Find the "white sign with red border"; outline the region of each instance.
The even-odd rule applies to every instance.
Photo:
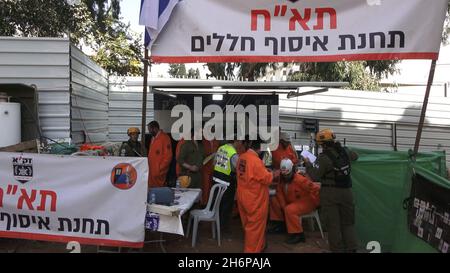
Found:
[[[341,0],[337,1],[321,0],[192,0],[179,2],[175,7],[170,19],[153,44],[151,50],[151,59],[155,62],[177,63],[192,62],[320,62],[363,60],[405,59],[437,59],[441,41],[442,30],[448,4],[448,0]]]
[[[30,154],[0,153],[0,237],[63,242],[77,241],[84,244],[131,247],[139,248],[143,246],[145,230],[144,224],[146,212],[148,167],[146,158],[122,158],[82,157]]]

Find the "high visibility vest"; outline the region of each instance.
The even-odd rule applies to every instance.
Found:
[[[230,144],[226,144],[222,146],[221,146],[216,153],[214,171],[230,176],[232,171],[231,164],[231,159],[237,152],[235,148],[231,145]]]

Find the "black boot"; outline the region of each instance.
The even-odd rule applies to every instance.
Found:
[[[285,242],[288,244],[296,244],[302,242],[304,243],[306,240],[305,241],[305,236],[303,232],[301,233],[296,233],[290,234],[288,238]]]
[[[281,234],[286,232],[286,227],[284,222],[280,221],[272,221],[270,226],[267,231],[270,234]]]

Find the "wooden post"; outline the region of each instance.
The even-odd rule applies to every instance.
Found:
[[[144,66],[143,88],[142,105],[142,113],[141,134],[141,140],[142,156],[146,156],[147,155],[147,151],[145,147],[145,142],[146,122],[146,117],[147,99],[148,79],[148,67],[149,69],[148,49],[145,49]]]
[[[436,60],[432,60],[431,66],[430,68],[428,81],[425,95],[422,108],[420,119],[417,132],[414,149],[414,155],[417,155],[419,149],[421,137],[425,120],[426,113],[428,102],[429,97],[434,77],[435,70],[436,66]]]

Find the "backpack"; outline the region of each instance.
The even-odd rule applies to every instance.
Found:
[[[351,166],[350,159],[344,148],[339,150],[340,151],[335,151],[339,154],[336,156],[330,149],[324,152],[327,157],[332,161],[334,171],[335,181],[337,187],[347,188],[351,187],[352,183],[350,174],[351,172]]]

